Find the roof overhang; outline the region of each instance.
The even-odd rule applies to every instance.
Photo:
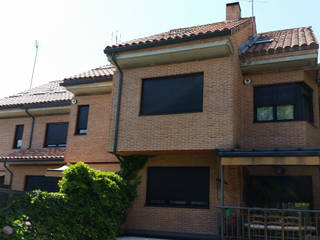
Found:
[[[308,70],[317,68],[317,60],[318,56],[316,52],[311,54],[307,54],[294,56],[276,58],[274,57],[269,59],[250,61],[241,63],[241,69],[243,74],[251,74],[271,72],[275,72],[302,69]]]
[[[266,150],[237,150],[222,150],[218,151],[218,155],[221,160],[221,165],[241,166],[260,165],[320,165],[320,149],[288,149]]]
[[[211,58],[224,57],[231,55],[233,51],[232,45],[228,38],[223,40],[211,42],[194,44],[190,45],[176,47],[166,48],[158,50],[149,50],[141,52],[129,53],[125,53],[121,54],[116,57],[118,65],[123,69],[128,68],[142,67],[149,66],[182,62],[199,60]],[[108,60],[113,64],[112,56],[108,54]]]
[[[75,96],[86,95],[103,94],[112,92],[112,81],[106,81],[100,82],[101,81],[97,82],[87,83],[83,83],[68,85],[63,85],[68,91],[72,92]]]
[[[136,44],[125,46],[110,48],[106,47],[103,53],[112,55],[111,54],[123,52],[148,48],[154,47],[165,46],[173,44],[188,42],[196,40],[208,39],[209,38],[221,36],[226,36],[231,35],[231,31],[230,29],[226,29],[226,30],[211,32],[203,34],[188,36],[180,38],[174,38],[158,41],[147,42],[138,44]]]
[[[0,110],[0,119],[5,118],[27,117],[28,117],[27,113],[26,113],[25,109],[28,109],[28,111],[31,115],[36,116],[61,115],[70,113],[70,105],[67,106],[57,106],[49,107],[51,106],[45,107],[46,106],[35,108],[30,108],[24,107],[18,108],[6,109]]]
[[[11,165],[17,165],[15,164],[22,165],[20,164],[27,165],[43,165],[43,164],[47,165],[60,163],[64,163],[64,158],[58,158],[40,159],[35,159],[37,158],[30,159],[24,158],[26,159],[20,158],[22,159],[1,159],[0,162],[6,162],[10,164]]]

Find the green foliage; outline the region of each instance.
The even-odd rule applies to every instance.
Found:
[[[115,239],[120,229],[122,221],[127,213],[127,210],[130,204],[130,200],[127,194],[128,190],[128,186],[127,182],[117,174],[110,172],[104,172],[91,169],[85,163],[77,163],[65,171],[65,176],[59,183],[60,189],[60,193],[51,193],[36,191],[14,199],[9,203],[8,207],[0,212],[0,239],[27,240],[104,240]],[[3,227],[7,225],[14,228],[14,233],[11,235],[4,234]],[[26,222],[31,223],[30,226]]]
[[[120,162],[120,170],[118,174],[124,179],[128,182],[127,194],[130,201],[130,205],[132,204],[137,195],[137,188],[138,186],[141,182],[141,178],[139,175],[139,171],[144,167],[148,160],[148,159],[153,156],[141,155],[133,155],[129,156],[119,156]]]
[[[64,177],[59,183],[60,189],[60,193],[51,193],[36,191],[13,198],[5,209],[0,210],[0,239],[7,240],[106,240],[115,239],[120,230],[121,225],[126,216],[128,209],[135,199],[137,187],[141,180],[138,174],[148,160],[149,156],[135,156],[122,157],[120,166],[121,170],[118,174],[110,172],[104,172],[92,169],[87,165],[81,162],[74,165],[64,171]],[[13,232],[8,235],[11,230]]]

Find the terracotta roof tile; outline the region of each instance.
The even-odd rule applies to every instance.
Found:
[[[88,79],[98,78],[105,77],[112,77],[115,70],[114,66],[112,65],[106,65],[96,68],[92,69],[86,72],[69,77],[64,79],[64,83],[65,82],[69,80]]]
[[[251,46],[245,53],[244,55],[251,55],[270,54],[282,52],[302,50],[309,49],[317,49],[319,46],[318,42],[315,36],[311,27],[300,27],[302,28],[297,28],[281,30],[263,33],[258,34],[258,38],[256,43]]]
[[[233,20],[214,23],[183,28],[173,29],[167,32],[162,33],[146,37],[136,39],[116,45],[108,46],[107,45],[106,49],[118,48],[146,43],[164,41],[172,39],[177,39],[191,36],[195,36],[208,33],[219,32],[226,30],[233,30],[243,24],[250,22],[250,18],[242,18],[238,20]]]
[[[7,97],[0,99],[0,108],[2,109],[19,107],[20,106],[30,104],[39,104],[43,103],[62,102],[69,101],[73,98],[73,94],[65,89],[64,87],[60,86],[61,81],[53,81],[48,83],[17,94]]]
[[[52,159],[64,159],[65,149],[66,148],[44,148],[42,149],[34,149],[20,150],[4,155],[0,156],[0,160],[22,160],[22,159],[26,160],[31,159],[29,160]]]

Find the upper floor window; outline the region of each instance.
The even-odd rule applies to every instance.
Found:
[[[281,121],[305,120],[306,121],[313,122],[313,112],[312,89],[304,83],[292,83],[288,84],[284,84],[261,86],[254,87],[254,100],[255,122]]]
[[[45,147],[65,147],[66,145],[67,136],[68,128],[68,123],[48,123],[47,126],[45,142]]]
[[[167,206],[184,207],[209,208],[209,203],[210,167],[148,167],[147,190],[147,194],[146,205],[155,206]]]
[[[13,147],[15,149],[20,149],[22,146],[22,139],[23,135],[24,125],[16,125],[15,134],[14,142]]]
[[[85,105],[83,106],[79,106],[78,108],[78,112],[77,121],[76,130],[75,134],[80,134],[78,135],[84,134],[88,133],[87,132],[88,112],[89,114],[89,105]]]
[[[198,112],[202,112],[203,108],[203,73],[197,73],[195,74],[181,75],[166,77],[143,79],[142,86],[141,107],[140,111],[140,115],[151,115],[172,114],[185,113]]]

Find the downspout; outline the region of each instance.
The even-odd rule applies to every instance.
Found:
[[[112,56],[112,60],[113,62],[116,66],[118,70],[120,75],[119,76],[118,94],[117,97],[116,109],[115,128],[114,134],[113,149],[113,155],[114,153],[117,157],[119,160],[119,158],[116,152],[117,152],[118,137],[119,123],[120,107],[121,103],[122,85],[123,77],[123,73],[121,69],[116,60],[115,54],[113,51]]]
[[[8,168],[7,163],[5,160],[4,164],[4,168],[9,172],[10,176],[10,181],[9,186],[11,190],[11,188],[13,179],[13,175],[14,175],[12,171]]]
[[[28,111],[28,109],[25,109],[26,114],[30,117],[32,118],[32,122],[30,136],[28,147],[28,149],[30,149],[32,145],[33,134],[34,130],[35,117],[29,113],[31,112]]]

